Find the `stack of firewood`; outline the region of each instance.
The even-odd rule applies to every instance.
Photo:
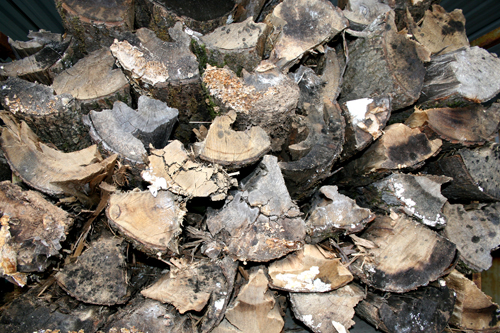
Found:
[[[0,66],[1,129],[0,188],[0,271],[6,290],[0,311],[1,332],[284,332],[286,316],[313,332],[347,333],[356,315],[384,332],[499,332],[500,308],[471,281],[472,274],[488,270],[492,264],[491,252],[500,246],[500,147],[498,143],[500,104],[494,102],[500,91],[500,59],[482,48],[469,46],[461,9],[448,13],[433,0],[409,1],[345,0],[336,7],[326,0],[102,1],[55,0],[68,33],[30,32],[28,42],[9,41],[20,59]]]

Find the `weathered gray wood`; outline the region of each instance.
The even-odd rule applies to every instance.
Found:
[[[87,114],[91,109],[96,111],[114,107],[113,103],[118,100],[130,105],[132,101],[130,94],[130,86],[125,76],[120,69],[112,69],[115,63],[115,59],[110,52],[109,48],[105,47],[95,51],[79,61],[73,67],[69,68],[55,77],[52,87],[56,94],[71,94],[76,100],[77,106],[83,114]]]
[[[41,29],[38,31],[30,31],[27,36],[29,40],[27,41],[22,41],[12,40],[9,36],[8,43],[19,58],[25,58],[30,56],[36,53],[42,49],[45,45],[53,43],[62,43],[62,35],[58,33],[54,33]]]
[[[384,14],[390,11],[391,7],[389,5],[380,2],[376,0],[349,0],[345,2],[345,7],[342,7],[339,1],[339,5],[343,9],[343,13],[345,17],[349,20],[349,29],[362,30],[372,23],[379,15]]]
[[[448,221],[442,235],[455,244],[459,252],[460,258],[467,266],[475,271],[481,271],[488,270],[492,264],[492,258],[490,252],[500,247],[500,202],[483,206],[479,209],[472,209],[466,210],[464,206],[457,204],[456,205],[446,204],[443,210],[443,214]]]
[[[119,101],[115,102],[112,110],[95,111],[91,111],[88,116],[84,116],[84,122],[90,126],[90,134],[94,141],[102,144],[105,149],[112,153],[118,154],[122,157],[134,163],[144,163],[147,155],[147,147],[151,146],[161,149],[166,145],[177,119],[178,114],[178,110],[167,106],[166,103],[144,96],[140,96],[138,102],[138,107],[137,111],[132,109],[124,103]]]
[[[402,215],[394,219],[386,216],[377,217],[361,235],[362,239],[371,241],[372,247],[365,249],[367,255],[359,257],[350,267],[351,271],[361,279],[366,284],[380,290],[401,293],[409,291],[425,285],[445,274],[450,267],[454,264],[456,249],[455,245],[425,226],[416,222],[409,218]]]
[[[420,99],[418,100],[418,104],[427,107],[451,107],[462,104],[482,103],[488,101],[496,96],[500,91],[500,59],[481,48],[477,47],[458,49],[456,51],[433,57],[427,69]]]
[[[276,156],[265,155],[261,162],[250,175],[241,182],[239,191],[231,192],[231,198],[227,199],[223,208],[219,210],[208,209],[207,225],[211,234],[221,240],[228,247],[224,250],[241,261],[255,261],[260,262],[267,261],[281,257],[290,252],[302,248],[305,235],[305,226],[300,211],[290,198],[280,171]]]
[[[54,276],[60,286],[73,297],[86,303],[108,306],[118,304],[122,304],[126,302],[130,296],[128,292],[128,280],[126,271],[125,256],[125,245],[121,239],[102,237],[91,244],[91,245],[78,259],[75,263],[66,264],[63,269]]]
[[[452,290],[447,287],[445,282],[441,280],[442,284],[437,284],[420,288],[400,295],[396,294],[387,294],[383,296],[370,292],[364,300],[360,302],[356,308],[356,314],[369,323],[377,327],[381,331],[389,333],[412,332],[418,332],[441,333],[446,327],[454,309],[455,297]]]

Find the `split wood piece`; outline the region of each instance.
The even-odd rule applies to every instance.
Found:
[[[356,310],[357,315],[380,330],[387,333],[413,332],[440,333],[446,328],[449,320],[452,315],[455,302],[454,291],[448,288],[444,280],[440,280],[440,283],[420,288],[414,291],[410,291],[404,294],[390,294],[382,296],[369,292],[366,298],[357,305]]]
[[[50,195],[58,195],[67,194],[76,196],[83,203],[89,206],[95,204],[99,201],[98,189],[96,189],[100,182],[112,172],[118,155],[111,156],[106,159],[102,159],[95,145],[82,150],[69,153],[65,153],[51,148],[40,142],[38,138],[24,122],[17,124],[10,114],[3,112],[0,116],[6,126],[2,131],[0,141],[1,147],[13,171],[17,175],[27,184],[40,191]]]
[[[398,110],[413,104],[419,97],[424,82],[425,68],[419,57],[416,43],[408,38],[404,32],[399,33],[394,22],[394,12],[391,11],[380,17],[364,30],[362,36],[349,45],[349,62],[345,73],[340,100],[342,102],[376,96],[390,95],[392,102],[392,110]]]
[[[174,133],[177,138],[184,142],[189,142],[193,133],[191,129],[199,127],[189,123],[191,121],[206,121],[210,119],[203,94],[197,60],[195,55],[190,51],[190,36],[182,30],[182,24],[178,22],[170,31],[174,42],[165,42],[158,38],[153,31],[145,28],[138,29],[133,36],[123,41],[116,40],[110,48],[119,65],[123,68],[125,74],[138,95],[146,95],[165,102],[170,106],[180,111],[179,118],[180,125]]]
[[[298,83],[301,91],[301,98],[298,106],[305,114],[304,122],[307,129],[307,137],[302,141],[296,142],[298,138],[291,132],[291,143],[287,148],[293,160],[279,163],[290,194],[296,200],[302,200],[312,194],[320,182],[331,176],[331,168],[339,156],[344,142],[344,129],[345,125],[339,105],[325,96],[329,93],[323,88],[324,80],[329,77],[320,78],[309,68],[301,66],[295,74],[295,79]]]
[[[409,31],[419,43],[423,45],[433,54],[442,54],[452,52],[463,47],[469,47],[469,43],[465,29],[465,18],[461,9],[455,9],[453,12],[449,13],[442,7],[434,3],[431,10],[426,11],[421,24],[417,25],[413,19],[411,14],[407,13],[407,18],[409,26]]]
[[[353,156],[358,152],[363,150],[382,135],[387,122],[391,114],[391,100],[389,96],[379,96],[381,97],[365,98],[348,101],[343,104],[343,108],[346,120],[346,138],[342,153],[342,159],[345,160]]]
[[[492,265],[492,258],[490,252],[500,247],[500,202],[494,204],[486,205],[478,209],[466,210],[464,206],[447,204],[444,206],[443,213],[448,221],[446,227],[443,231],[442,235],[455,244],[459,252],[460,258],[468,267],[478,272],[488,270]]]
[[[195,0],[135,0],[136,11],[135,18],[137,27],[141,28],[145,27],[154,31],[159,38],[166,41],[171,40],[172,36],[169,32],[169,28],[180,22],[190,29],[202,34],[206,34],[221,26],[228,24],[237,18],[237,7],[234,0],[215,0],[211,1]]]
[[[125,247],[121,239],[102,237],[93,243],[91,247],[86,250],[79,257],[77,262],[66,264],[63,269],[58,272],[55,277],[60,287],[73,297],[83,302],[93,304],[110,306],[117,304],[122,304],[126,302],[130,296],[128,290],[128,282],[126,268]]]
[[[223,113],[233,110],[237,112],[237,119],[235,125],[236,130],[244,130],[250,126],[261,126],[271,138],[272,151],[280,151],[290,131],[291,117],[295,112],[300,94],[299,88],[296,82],[282,73],[272,64],[264,60],[256,69],[254,73],[243,72],[243,78],[238,78],[235,73],[226,68],[218,68],[208,65],[203,75],[203,81],[209,92]]]
[[[250,164],[255,163],[271,149],[271,144],[268,134],[259,126],[252,127],[247,131],[235,131],[231,129],[231,125],[235,122],[237,115],[234,110],[230,110],[226,115],[216,117],[210,126],[206,137],[201,143],[195,143],[195,149],[200,158],[206,161],[219,164],[231,169],[238,169]]]
[[[324,61],[321,67],[321,77],[323,81],[323,97],[328,98],[332,101],[336,101],[341,91],[341,87],[343,78],[343,73],[345,72],[346,66],[345,55],[338,50],[325,45],[324,50]]]
[[[348,26],[348,22],[340,9],[334,6],[331,2],[324,0],[288,0],[281,3],[275,7],[272,13],[266,20],[273,28],[271,39],[273,47],[269,60],[277,65],[280,70],[287,73],[292,66],[298,62],[306,52],[310,52],[317,47],[322,48],[320,47],[338,34]]]
[[[435,107],[452,107],[458,105],[487,102],[496,96],[500,91],[500,70],[500,59],[479,47],[471,47],[433,57],[427,69],[420,99],[417,103],[426,108]]]
[[[450,320],[450,324],[464,330],[471,330],[475,332],[481,332],[490,333],[497,332],[500,328],[500,309],[499,305],[491,301],[491,297],[485,294],[477,287],[475,283],[468,279],[462,274],[454,269],[445,279],[448,286],[456,292],[456,300],[454,309]]]
[[[18,57],[25,58],[30,56],[38,52],[43,49],[45,45],[50,44],[57,44],[61,43],[63,38],[61,34],[57,33],[53,33],[49,31],[45,31],[43,28],[38,31],[29,31],[28,36],[28,41],[20,41],[12,40],[9,36],[8,42],[11,47]]]
[[[487,202],[496,201],[500,201],[500,147],[497,143],[474,149],[463,148],[459,150],[456,155],[444,157],[430,164],[426,168],[426,172],[438,175],[443,175],[454,178],[447,186],[443,186],[442,194],[450,200],[467,202],[474,201]]]
[[[27,37],[32,39],[34,44],[41,45],[40,49],[34,54],[28,56],[22,59],[6,63],[1,63],[0,70],[0,79],[5,79],[8,77],[18,77],[26,80],[43,84],[50,85],[57,74],[70,67],[76,62],[74,49],[74,41],[72,35],[67,35],[63,38],[60,34],[55,34],[41,30],[38,33],[30,32]],[[35,35],[48,35],[37,39]]]
[[[236,73],[241,73],[242,69],[251,72],[258,66],[262,59],[268,30],[268,26],[264,23],[254,23],[253,18],[250,17],[243,22],[226,25],[218,28],[211,33],[199,38],[204,47],[202,51],[206,51],[207,62],[218,67],[226,66]]]
[[[226,251],[232,256],[237,258],[241,261],[251,261],[264,262],[279,258],[290,252],[303,248],[305,233],[305,225],[300,211],[289,195],[278,165],[276,156],[265,155],[261,162],[248,177],[242,180],[239,191],[232,192],[222,209],[218,210],[208,209],[207,225],[212,236],[216,237],[227,246]]]
[[[186,212],[184,207],[177,200],[176,196],[167,191],[161,191],[155,198],[147,191],[132,191],[124,193],[115,193],[111,195],[106,212],[110,225],[118,230],[127,240],[132,242],[136,248],[155,257],[163,255],[171,255],[178,252],[178,237],[182,231],[181,227],[183,218]]]
[[[350,284],[333,291],[324,293],[289,293],[290,300],[295,317],[302,321],[306,325],[315,333],[347,333],[349,328],[356,323],[352,320],[355,313],[354,308],[365,296],[365,290],[356,284]]]
[[[59,332],[72,332],[76,331],[85,332],[96,332],[103,326],[113,310],[110,308],[101,306],[86,304],[79,302],[69,296],[55,283],[48,290],[43,284],[32,288],[28,288],[27,292],[17,296],[13,301],[3,307],[0,317],[0,330],[3,332],[15,333],[38,332],[52,333]]]
[[[0,211],[3,215],[0,219],[1,224],[0,235],[0,274],[7,279],[16,283],[22,287],[27,283],[27,272],[43,272],[53,263],[53,259],[58,258],[63,243],[69,230],[72,226],[74,221],[65,211],[49,202],[40,193],[33,191],[24,191],[18,186],[7,181],[0,182]]]
[[[390,11],[391,11],[391,7],[384,3],[379,2],[376,0],[347,0],[344,8],[342,8],[344,16],[349,20],[349,28],[357,30],[363,30],[374,21],[377,17]]]
[[[116,153],[130,162],[140,164],[144,163],[147,155],[146,147],[152,146],[159,149],[165,147],[170,136],[175,123],[177,122],[178,110],[170,107],[164,102],[143,95],[139,97],[138,104],[138,109],[134,110],[124,103],[120,101],[115,102],[111,110],[107,109],[99,112],[93,110],[87,115],[83,117],[83,121],[90,127],[90,135],[95,142],[102,144],[103,148],[111,153]]]
[[[140,296],[135,298],[115,314],[111,316],[104,328],[99,328],[104,332],[113,333],[126,332],[152,332],[175,333],[192,333],[196,331],[193,328],[194,324],[189,316],[182,316],[173,306],[163,304],[155,300],[144,298]]]
[[[401,293],[415,289],[437,279],[446,273],[449,268],[454,265],[456,250],[455,245],[425,226],[414,221],[410,218],[400,215],[395,220],[385,216],[376,218],[361,236],[365,240],[372,242],[371,248],[365,248],[359,243],[366,255],[360,258],[349,266],[352,272],[368,285],[380,290]]]
[[[442,229],[446,224],[446,219],[442,211],[444,205],[446,204],[447,200],[441,193],[441,185],[452,180],[451,178],[443,176],[423,175],[416,175],[395,173],[387,177],[374,183],[367,188],[368,195],[364,193],[370,203],[375,209],[382,209],[389,213],[393,210],[398,213],[403,212],[429,227]]]
[[[104,46],[110,46],[113,42],[114,38],[118,38],[124,31],[132,31],[134,28],[134,0],[128,0],[106,1],[90,0],[56,0],[56,7],[61,17],[65,30],[70,33],[78,39],[82,53],[89,53],[99,49]]]
[[[0,93],[1,97],[1,103],[5,109],[11,112],[18,120],[26,122],[29,127],[35,132],[42,142],[52,144],[59,149],[66,152],[75,151],[90,146],[90,137],[87,129],[84,125],[81,118],[81,114],[76,105],[74,98],[69,94],[55,95],[53,88],[37,83],[33,83],[17,78],[10,78],[2,82]]]
[[[423,110],[416,108],[414,113],[406,120],[405,124],[412,128],[419,128],[429,134],[429,130],[433,132],[439,137],[454,144],[458,143],[465,146],[483,144],[488,141],[493,141],[498,132],[497,132],[500,122],[500,103],[495,103],[487,108],[480,104],[474,104],[469,106],[458,108],[439,108]]]
[[[314,245],[305,244],[304,248],[272,263],[269,265],[268,272],[270,279],[269,287],[292,292],[328,292],[339,288],[352,281],[353,277],[348,268],[343,265],[339,258],[328,258]]]
[[[322,186],[311,201],[311,208],[306,223],[307,235],[305,240],[309,243],[318,243],[330,237],[335,237],[342,234],[349,234],[356,233],[364,229],[369,222],[373,221],[375,215],[368,209],[359,207],[354,200],[338,192],[337,186]]]
[[[175,140],[161,150],[153,150],[148,158],[149,160],[149,168],[141,173],[142,178],[146,181],[152,184],[148,188],[155,197],[160,189],[167,189],[172,192],[189,198],[198,197],[206,197],[210,196],[211,200],[217,201],[225,199],[228,191],[232,186],[237,186],[236,180],[231,179],[229,175],[219,166],[215,165],[208,165],[196,162],[190,154],[189,155],[180,141]]]
[[[347,164],[335,177],[338,179],[337,184],[343,186],[347,184],[354,186],[366,185],[386,175],[388,170],[395,170],[408,168],[413,169],[420,167],[426,159],[436,155],[440,150],[442,143],[441,139],[428,140],[425,134],[418,129],[412,129],[405,125],[400,123],[396,123],[386,127],[382,136],[373,144],[358,158]]]
[[[115,59],[107,47],[93,52],[81,60],[72,67],[59,74],[54,80],[52,87],[57,95],[68,93],[74,97],[78,106],[82,113],[86,114],[91,110],[102,110],[108,108],[112,108],[115,101],[121,101],[127,104],[131,104],[130,90],[130,86],[125,76],[120,69],[112,69],[115,63]]]
[[[243,286],[234,300],[227,309],[225,315],[225,319],[211,332],[218,333],[280,333],[284,325],[284,321],[281,316],[272,291],[268,290],[268,280],[261,265],[252,269],[249,275],[248,283]]]

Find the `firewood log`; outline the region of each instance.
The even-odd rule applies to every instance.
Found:
[[[349,45],[349,61],[345,74],[340,98],[340,102],[378,96],[389,95],[392,100],[392,110],[398,110],[413,104],[419,98],[424,80],[425,72],[424,66],[418,55],[416,43],[397,31],[394,21],[394,11],[379,17],[363,31],[364,36],[359,38]]]
[[[407,292],[403,294],[388,294],[381,296],[369,291],[367,297],[356,306],[356,315],[357,315],[380,330],[387,333],[414,332],[419,332],[440,333],[446,328],[454,308],[455,298],[451,289],[447,287],[445,281],[440,279],[441,284],[437,283],[430,286],[422,287],[414,291]]]
[[[479,272],[490,269],[492,262],[492,258],[490,252],[500,247],[500,203],[485,205],[479,209],[467,209],[463,206],[458,204],[447,204],[444,206],[443,213],[447,220],[447,224],[442,233],[442,235],[455,244],[459,253],[460,258],[465,264],[469,268]]]
[[[416,222],[402,214],[395,219],[385,216],[377,217],[361,235],[363,240],[368,240],[372,243],[368,248],[364,247],[362,242],[357,244],[363,249],[362,254],[366,253],[349,266],[352,272],[356,275],[365,283],[379,290],[402,293],[415,289],[437,279],[445,274],[455,263],[456,248],[454,244],[423,225]]]
[[[500,146],[495,143],[489,145],[473,149],[464,148],[460,150],[453,155],[446,156],[428,165],[425,169],[425,171],[432,174],[448,176],[454,178],[442,190],[442,194],[452,201],[461,201],[467,203],[474,200],[483,202],[500,201],[500,183],[498,180],[500,176]]]
[[[68,152],[85,148],[90,146],[90,137],[87,130],[82,121],[80,112],[77,107],[73,96],[68,94],[54,95],[54,90],[50,87],[37,83],[33,83],[17,78],[10,78],[2,83],[0,94],[3,107],[15,116],[18,120],[23,121],[34,131],[41,141],[47,144],[52,144],[59,149]]]
[[[115,63],[115,59],[108,48],[102,48],[91,53],[72,67],[66,70],[55,77],[52,87],[57,95],[61,94],[70,93],[76,100],[77,108],[79,108],[83,114],[87,114],[91,110],[97,111],[113,107],[114,101],[121,101],[129,105],[131,105],[130,86],[125,76],[120,69],[112,69]]]
[[[54,205],[37,192],[33,191],[23,191],[20,186],[5,181],[0,183],[0,209],[2,213],[0,235],[0,273],[4,277],[22,287],[27,283],[27,272],[43,272],[60,256],[61,244],[66,240],[66,236],[73,224],[74,220],[68,213]]]
[[[391,7],[389,5],[380,2],[376,0],[345,0],[343,5],[339,0],[339,6],[343,11],[344,16],[349,20],[349,28],[357,30],[362,30],[372,23],[379,15],[384,14],[390,11]]]
[[[108,47],[112,44],[114,39],[119,37],[124,31],[132,31],[134,27],[134,0],[104,1],[106,2],[91,0],[56,0],[56,8],[61,16],[63,25],[66,31],[70,33],[78,39],[80,49],[82,53],[89,53],[99,49],[104,46]]]
[[[464,48],[448,53],[442,55],[434,56],[426,69],[425,78],[422,89],[422,93],[418,102],[421,106],[427,108],[463,106],[469,104],[487,102],[496,96],[500,91],[500,78],[498,74],[500,71],[500,59],[481,48],[477,47]]]
[[[293,311],[296,317],[311,329],[314,333],[325,333],[330,332],[343,333],[356,323],[351,319],[354,315],[354,308],[365,296],[365,292],[361,286],[352,283],[330,292],[322,293],[290,293],[289,295]]]
[[[28,81],[37,82],[47,85],[52,84],[54,78],[57,74],[70,67],[77,61],[77,56],[74,51],[75,46],[74,39],[71,35],[61,36],[63,35],[48,32],[41,30],[38,32],[31,32],[27,35],[32,41],[21,44],[23,42],[12,42],[21,55],[26,55],[22,59],[6,63],[1,63],[0,70],[0,79],[5,79],[8,77],[19,77]]]
[[[83,122],[90,127],[90,135],[95,142],[102,144],[103,148],[112,154],[117,154],[129,161],[133,163],[144,163],[147,155],[146,147],[152,146],[161,149],[166,145],[177,119],[178,114],[178,110],[170,107],[164,102],[145,96],[140,96],[138,102],[138,110],[134,110],[122,102],[118,101],[113,104],[113,109],[104,110],[99,112],[93,111],[83,117]]]
[[[125,245],[121,239],[110,237],[102,237],[92,243],[90,247],[84,251],[75,263],[66,264],[63,269],[58,272],[55,277],[60,286],[73,297],[86,303],[108,306],[118,304],[122,304],[126,302],[130,296],[128,289],[128,281],[126,272],[125,257]]]

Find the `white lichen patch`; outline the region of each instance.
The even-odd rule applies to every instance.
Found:
[[[147,182],[148,182],[152,183],[148,187],[149,190],[154,197],[156,197],[158,193],[159,190],[164,189],[164,190],[168,189],[167,183],[165,178],[155,176],[153,173],[153,169],[149,168],[141,173],[142,178]]]
[[[222,310],[225,302],[225,298],[222,298],[214,302],[214,306],[218,311]]]
[[[366,98],[361,98],[363,99],[351,100],[353,101],[348,101],[345,103],[349,113],[351,120],[352,125],[355,126],[359,123],[364,121],[365,119],[368,108],[368,105],[372,103],[374,99]]]
[[[281,273],[276,275],[275,279],[285,282],[286,284],[283,289],[294,291],[304,291],[304,290],[312,292],[323,292],[331,290],[331,284],[327,284],[322,281],[318,278],[314,279],[320,272],[318,266],[313,266],[308,270],[306,270],[298,274],[288,273]]]
[[[337,331],[339,333],[347,333],[347,331],[344,325],[339,322],[333,321],[332,319],[332,324]]]

